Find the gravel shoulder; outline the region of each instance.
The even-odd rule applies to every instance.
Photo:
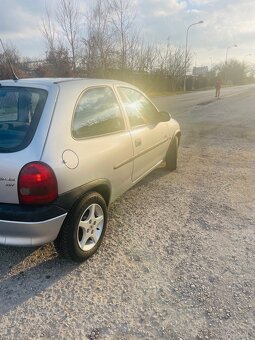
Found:
[[[183,135],[180,149],[178,170],[171,173],[160,167],[111,205],[109,226],[103,245],[96,255],[80,266],[60,259],[50,244],[38,249],[0,247],[0,339],[34,339],[43,338],[76,339],[251,339],[255,339],[255,301],[254,297],[255,279],[255,195],[254,191],[255,175],[255,135],[254,88],[239,94],[203,105],[191,105],[190,109],[176,116],[182,127]],[[175,105],[173,97],[156,99],[163,110]]]

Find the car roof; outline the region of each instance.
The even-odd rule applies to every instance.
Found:
[[[70,82],[81,82],[86,86],[90,86],[102,84],[107,84],[112,85],[118,83],[118,84],[122,84],[131,85],[122,81],[105,79],[82,78],[24,78],[26,79],[12,80],[0,80],[0,85],[6,85],[4,86],[11,85],[20,85],[27,86],[31,85],[44,86],[49,86],[55,84],[65,83]]]

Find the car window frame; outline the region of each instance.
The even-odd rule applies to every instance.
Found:
[[[71,125],[71,135],[73,139],[77,141],[82,140],[92,139],[96,138],[118,134],[127,131],[127,124],[125,116],[120,102],[118,97],[117,96],[113,86],[107,84],[103,84],[101,85],[97,85],[86,87],[79,95],[75,103],[75,105],[73,111]],[[123,120],[124,126],[124,128],[118,131],[101,134],[86,137],[82,137],[78,138],[73,135],[73,126],[76,110],[79,103],[83,95],[87,92],[92,89],[97,89],[100,88],[109,88],[112,92],[119,107],[120,113]]]
[[[117,84],[115,88],[120,102],[122,106],[122,108],[125,113],[130,131],[141,128],[146,126],[147,127],[155,126],[155,124],[153,123],[141,124],[133,127],[131,126],[129,116],[127,112],[118,89],[121,88],[126,88],[137,92],[146,98],[152,105],[156,110],[159,114],[160,111],[156,106],[145,93],[144,93],[137,88],[135,87],[129,86],[125,84]]]

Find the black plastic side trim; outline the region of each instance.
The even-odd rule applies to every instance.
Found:
[[[111,189],[111,185],[109,181],[105,179],[99,179],[94,181],[93,181],[81,186],[67,192],[59,196],[57,200],[53,203],[56,205],[61,208],[62,208],[67,211],[69,211],[77,199],[78,199],[88,192],[94,190],[100,193],[104,198],[108,207],[110,201]]]

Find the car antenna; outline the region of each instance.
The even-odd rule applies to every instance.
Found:
[[[10,60],[7,54],[5,49],[1,38],[0,37],[0,42],[2,46],[4,53],[5,56],[7,61],[12,74],[12,79],[15,81],[19,80],[19,79],[15,73],[10,61]]]

